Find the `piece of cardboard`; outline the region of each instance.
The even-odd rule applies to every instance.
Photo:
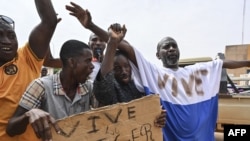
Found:
[[[58,125],[63,129],[63,133],[57,134],[53,128],[52,131],[53,141],[163,141],[162,129],[158,127],[154,126],[154,121],[159,114],[160,116],[161,110],[160,103],[160,99],[158,95],[150,95],[139,99],[134,100],[128,103],[122,103],[104,107],[93,110],[75,115],[59,120],[58,121]]]

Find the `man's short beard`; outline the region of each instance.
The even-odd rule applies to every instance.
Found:
[[[178,59],[172,59],[164,58],[162,61],[164,66],[168,68],[170,68],[178,66]]]

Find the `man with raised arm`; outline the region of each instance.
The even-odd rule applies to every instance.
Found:
[[[204,63],[198,63],[194,65],[183,68],[178,65],[180,52],[176,41],[170,37],[165,37],[158,43],[156,56],[162,61],[163,66],[158,66],[146,60],[143,56],[137,49],[132,47],[127,41],[121,41],[118,47],[120,50],[126,52],[130,60],[137,66],[142,83],[146,93],[148,94],[152,93],[156,93],[160,94],[163,106],[167,111],[167,121],[165,126],[163,129],[164,141],[190,141],[194,140],[201,141],[215,141],[214,132],[216,124],[218,108],[218,96],[221,73],[222,68],[233,69],[243,67],[250,67],[250,61],[241,61],[215,60]],[[78,19],[84,27],[90,30],[100,37],[105,41],[108,41],[108,33],[97,26],[93,23],[89,11],[83,9],[78,5],[74,3],[71,3],[72,6],[66,6],[67,9],[72,12],[70,14],[78,18]],[[117,28],[121,28],[118,25]]]
[[[92,93],[92,82],[87,80],[90,73],[92,73],[94,67],[92,63],[92,52],[88,45],[80,41],[76,40],[67,40],[62,46],[60,53],[60,57],[62,64],[62,70],[55,74],[42,77],[38,78],[31,82],[25,91],[20,101],[16,111],[13,116],[8,123],[7,130],[6,130],[9,135],[13,136],[21,134],[25,134],[25,130],[29,122],[37,136],[43,140],[52,140],[51,127],[54,127],[57,132],[64,133],[56,124],[55,120],[67,117],[71,115],[76,114],[90,110],[93,107],[95,107],[95,103],[94,97]]]
[[[51,0],[34,0],[37,10],[41,20],[39,24],[34,28],[30,34],[28,42],[22,47],[18,48],[18,43],[14,27],[15,23],[12,19],[6,16],[2,15],[0,17],[0,73],[1,71],[0,80],[0,141],[33,141],[37,140],[37,139],[33,131],[28,127],[24,136],[19,136],[11,137],[5,133],[6,128],[8,121],[15,111],[17,107],[19,101],[24,91],[30,82],[34,79],[39,77],[45,55],[49,47],[49,44],[56,27],[57,23],[57,18]]]

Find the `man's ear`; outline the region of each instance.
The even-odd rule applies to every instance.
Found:
[[[74,58],[69,58],[68,60],[68,64],[72,69],[74,66],[75,62]]]
[[[159,52],[157,52],[156,55],[157,58],[160,59],[161,59],[159,55]]]

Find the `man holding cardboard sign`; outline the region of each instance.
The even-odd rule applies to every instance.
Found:
[[[73,2],[71,2],[70,5],[66,5],[66,9],[70,11],[70,15],[76,17],[83,26],[88,29],[92,30],[96,34],[106,35],[105,40],[107,43],[107,48],[102,64],[101,68],[94,82],[94,88],[93,92],[94,92],[96,98],[101,106],[114,104],[122,102],[128,102],[135,99],[140,98],[146,95],[144,89],[139,90],[136,86],[135,81],[132,79],[131,68],[133,64],[130,64],[128,59],[126,55],[121,53],[115,56],[118,45],[124,45],[124,41],[123,39],[125,35],[127,30],[125,26],[121,27],[120,24],[116,23],[111,25],[108,32],[104,31],[93,23],[91,16],[88,10],[85,10],[80,6]],[[166,110],[162,110],[161,115],[157,116],[155,121],[155,125],[159,127],[164,127],[166,119]]]
[[[45,141],[52,139],[51,132],[51,128],[50,124],[55,128],[58,133],[62,130],[56,125],[55,119],[59,119],[90,110],[92,105],[96,105],[92,102],[94,98],[92,94],[92,83],[88,79],[89,74],[93,71],[94,66],[91,62],[92,58],[92,52],[88,45],[80,41],[76,40],[67,40],[62,46],[60,53],[60,58],[62,61],[63,66],[61,71],[53,75],[43,77],[36,79],[30,83],[22,97],[20,101],[17,109],[13,116],[9,121],[6,132],[11,136],[13,136],[24,133],[28,124],[30,123],[35,132],[37,137]]]
[[[162,129],[154,126],[155,117],[161,113],[160,103],[160,99],[158,95],[151,95],[138,99],[134,100],[128,103],[122,103],[114,105],[101,108],[76,115],[60,120],[56,123],[63,129],[59,135],[55,130],[52,130],[53,141],[80,141],[78,140],[87,141],[122,141],[130,141],[134,140],[139,141],[163,141]]]

